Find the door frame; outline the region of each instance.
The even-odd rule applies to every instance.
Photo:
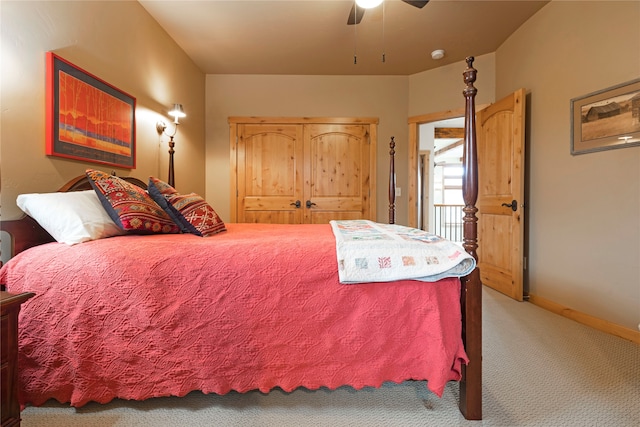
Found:
[[[416,198],[417,202],[417,211],[418,215],[417,228],[427,231],[429,231],[430,221],[429,208],[430,210],[431,204],[429,203],[425,203],[425,201],[430,202],[431,198],[429,194],[430,187],[433,183],[430,171],[430,163],[433,161],[431,157],[431,150],[419,150],[418,155],[418,194]],[[424,161],[421,159],[424,155]]]

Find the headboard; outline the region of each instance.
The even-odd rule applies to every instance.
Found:
[[[86,175],[81,175],[74,178],[57,190],[59,192],[65,192],[78,191],[91,190],[93,189]],[[119,177],[122,179],[146,190],[147,188],[147,184],[139,179],[132,177]]]

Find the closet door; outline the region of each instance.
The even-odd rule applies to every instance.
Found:
[[[366,124],[307,124],[304,128],[304,149],[306,156],[304,169],[305,189],[304,223],[327,223],[333,219],[372,219],[371,209],[370,184],[374,178],[372,170],[370,125]]]
[[[230,118],[231,158],[231,217],[234,222],[283,223],[327,223],[333,219],[376,219],[375,205],[376,131],[377,119],[287,118],[271,118],[250,117],[246,118]]]
[[[303,187],[303,126],[295,124],[239,124],[237,128],[237,195],[235,199],[237,204],[237,222],[276,223],[303,223],[304,200]]]

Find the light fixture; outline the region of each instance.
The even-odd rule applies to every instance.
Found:
[[[351,22],[351,17],[349,24],[358,24],[362,18],[363,10],[358,11],[358,7],[362,9],[371,9],[376,7],[382,4],[384,0],[355,0],[355,4],[352,10],[353,18],[353,22]],[[356,46],[354,46],[354,65],[358,64],[357,63],[357,59]],[[384,45],[384,7],[383,9],[383,43]],[[382,62],[385,63],[385,58],[384,47],[383,45]],[[354,25],[354,30],[357,40],[357,25]]]
[[[437,49],[433,51],[432,51],[431,55],[432,59],[437,60],[441,59],[444,57],[445,53],[445,51],[441,49]]]
[[[186,117],[186,113],[185,115],[182,105],[183,104],[179,104],[175,103],[172,110],[167,113],[175,118],[175,123],[178,123],[178,118],[182,118]]]
[[[170,134],[166,132],[167,125],[162,121],[157,122],[156,129],[159,135],[164,134],[170,138],[169,143],[169,161],[168,184],[175,188],[174,167],[174,146],[175,144],[173,139],[177,132],[179,123],[179,118],[184,118],[186,115],[181,104],[176,103],[168,113],[170,115],[174,117],[175,130]]]
[[[355,0],[357,5],[365,9],[369,9],[374,8],[380,5],[383,1],[384,0]]]

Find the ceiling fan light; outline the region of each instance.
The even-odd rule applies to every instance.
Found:
[[[356,4],[360,7],[366,9],[368,9],[376,7],[380,5],[383,1],[384,0],[356,0]]]

